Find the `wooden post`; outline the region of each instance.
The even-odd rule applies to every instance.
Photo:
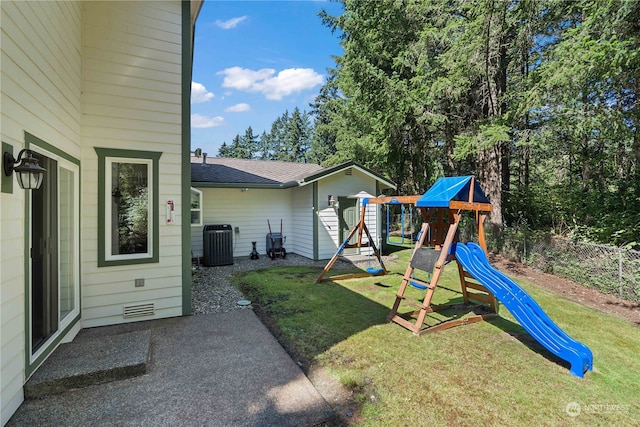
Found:
[[[363,201],[361,214],[360,215],[360,221],[358,225],[359,232],[358,237],[357,243],[357,247],[360,248],[361,246],[363,232],[363,228],[365,219],[365,215],[367,207],[367,203]]]
[[[366,233],[369,241],[366,247],[371,247],[382,269],[381,271],[373,273],[363,273],[352,273],[331,277],[331,279],[336,280],[351,278],[372,276],[383,275],[388,273],[383,261],[379,250],[373,241],[372,237],[364,221],[364,208],[360,217],[360,222],[354,226],[347,237],[327,264],[314,283],[320,283],[326,274],[332,267],[346,246],[347,247],[353,247],[353,245],[348,245],[348,243],[356,232],[359,232],[357,247],[360,248],[362,244],[362,234]]]
[[[319,276],[316,280],[315,283],[321,282],[326,273],[330,270],[333,265],[337,260],[346,245],[353,236],[355,232],[359,230],[359,225],[356,225],[351,231],[348,236],[343,242],[334,255],[327,264]]]
[[[476,211],[476,223],[478,234],[479,246],[481,246],[488,255],[485,234],[483,225],[487,215],[484,213]]]

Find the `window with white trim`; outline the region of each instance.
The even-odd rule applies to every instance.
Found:
[[[115,260],[125,258],[151,257],[151,243],[152,234],[149,229],[153,221],[149,216],[152,199],[149,193],[149,187],[151,180],[152,163],[150,159],[123,159],[107,157],[105,182],[111,185],[107,187],[111,195],[111,208],[106,208],[106,226],[112,231],[106,234],[107,260]]]
[[[161,153],[138,151],[95,148],[99,158],[99,238],[99,266],[158,262],[158,160]]]
[[[191,210],[191,226],[202,226],[203,223],[202,218],[202,192],[192,187],[191,190],[191,206],[190,204]]]

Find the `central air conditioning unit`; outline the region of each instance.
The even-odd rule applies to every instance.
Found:
[[[208,267],[213,266],[233,265],[233,231],[231,225],[227,224],[217,224],[215,225],[205,225],[203,229],[203,265]]]

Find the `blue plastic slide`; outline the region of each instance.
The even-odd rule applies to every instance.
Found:
[[[489,262],[483,249],[475,243],[470,242],[466,245],[457,242],[450,252],[454,252],[457,260],[469,274],[486,288],[501,302],[528,333],[553,354],[570,363],[570,373],[582,378],[587,370],[593,370],[593,358],[591,350],[585,345],[575,340],[568,335],[553,322],[533,298],[508,277],[493,267]]]

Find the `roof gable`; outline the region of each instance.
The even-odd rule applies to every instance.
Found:
[[[482,190],[477,180],[472,176],[464,176],[460,177],[446,177],[438,179],[434,184],[416,203],[416,207],[448,207],[451,201],[469,202],[489,204],[490,202]],[[469,200],[469,192],[472,181],[474,186],[473,191],[472,200]]]
[[[331,166],[323,169],[317,173],[304,177],[300,184],[301,185],[307,185],[315,181],[319,180],[352,168],[356,169],[362,173],[379,182],[389,188],[396,189],[396,185],[382,176],[353,161],[349,161],[335,166]]]

